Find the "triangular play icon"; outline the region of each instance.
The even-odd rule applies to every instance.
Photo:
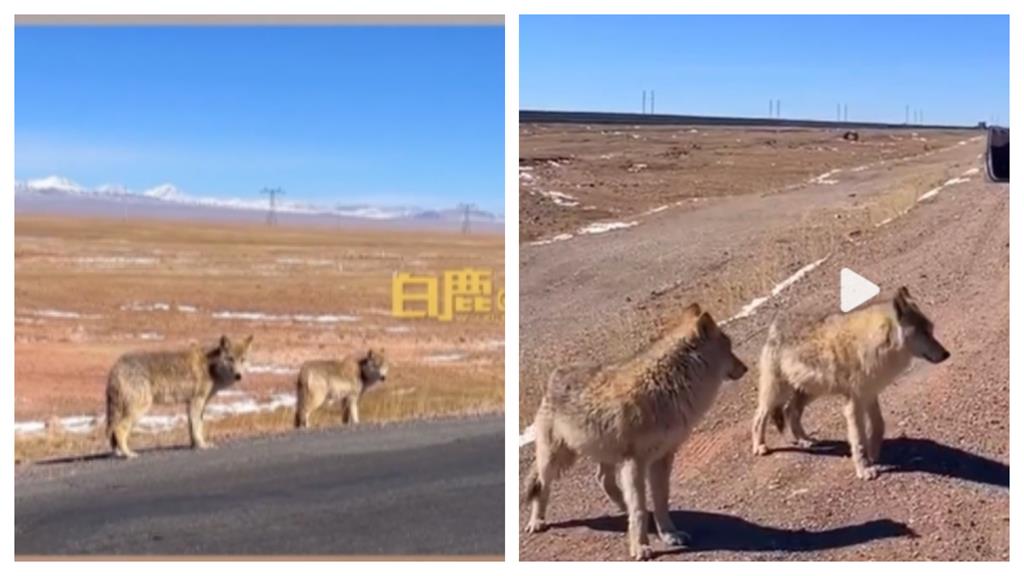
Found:
[[[840,305],[841,311],[845,313],[850,311],[876,296],[880,291],[879,286],[853,271],[847,268],[842,268],[840,275]]]

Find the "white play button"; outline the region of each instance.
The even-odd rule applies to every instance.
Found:
[[[853,271],[847,268],[842,268],[840,275],[840,307],[843,313],[850,311],[879,294],[880,290],[879,286],[870,281]]]

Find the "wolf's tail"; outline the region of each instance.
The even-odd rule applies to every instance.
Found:
[[[106,435],[112,449],[117,449],[117,444],[114,432],[114,425],[118,418],[117,402],[112,393],[109,384],[106,393]]]
[[[301,428],[303,423],[302,418],[303,406],[301,380],[301,373],[296,382],[296,399],[295,408],[294,425],[296,429]]]

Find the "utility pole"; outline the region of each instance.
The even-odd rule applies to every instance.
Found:
[[[642,98],[642,114],[646,114],[647,110],[647,91],[643,89]]]
[[[840,105],[837,101],[836,108],[836,121],[839,122],[840,120]]]
[[[274,226],[277,224],[276,205],[276,196],[284,194],[284,191],[279,188],[263,188],[260,193],[269,197],[269,208],[266,219],[266,224],[269,226]]]
[[[472,210],[476,208],[476,204],[464,203],[459,203],[458,208],[463,211],[463,217],[461,227],[461,234],[467,234],[470,232],[470,214]]]
[[[776,100],[776,112],[777,118],[781,118],[781,100]]]
[[[769,99],[769,117],[770,119],[773,115],[774,105],[774,101],[773,99]]]
[[[651,98],[650,113],[654,115],[655,109],[655,91],[651,89]]]
[[[848,122],[848,105],[844,103],[843,108],[843,122]]]

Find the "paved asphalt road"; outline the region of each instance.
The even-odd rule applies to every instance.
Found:
[[[18,556],[102,554],[164,555],[175,554],[204,555],[503,555],[504,468],[503,463],[503,418],[489,417],[322,430],[227,442],[210,451],[173,450],[151,451],[130,462],[106,458],[30,465],[16,471],[15,551]]]

